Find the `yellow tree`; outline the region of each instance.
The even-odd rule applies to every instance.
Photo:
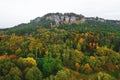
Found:
[[[37,60],[38,52],[38,48],[39,50],[42,46],[42,44],[40,40],[36,40],[35,38],[30,38],[30,41],[29,50],[33,52],[35,51],[35,55]]]
[[[80,64],[79,63],[75,63],[76,71],[78,72],[80,68]]]
[[[17,36],[14,34],[13,33],[10,37],[10,38],[6,43],[9,47],[11,51],[11,53],[15,53],[17,49],[18,50],[21,46],[22,42],[24,42],[24,40],[22,36]]]
[[[89,63],[86,63],[83,67],[82,65],[82,69],[84,73],[88,73],[87,74],[92,72],[92,69]]]

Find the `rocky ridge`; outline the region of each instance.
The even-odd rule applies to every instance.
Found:
[[[50,14],[46,14],[46,15],[42,17],[38,17],[33,20],[29,21],[32,23],[35,22],[33,23],[37,23],[44,20],[50,20],[53,22],[50,24],[54,25],[58,25],[64,23],[68,24],[73,23],[75,23],[77,21],[83,21],[83,22],[87,20],[91,20],[96,21],[104,22],[108,21],[102,18],[94,17],[86,17],[80,14],[80,15],[73,13],[63,13],[65,14],[59,13],[48,13]],[[117,21],[117,23],[118,23],[118,22]]]

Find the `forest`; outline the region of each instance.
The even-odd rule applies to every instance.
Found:
[[[120,80],[120,25],[117,25],[113,23],[115,22],[106,23],[95,21],[89,21],[89,20],[83,23],[77,24],[76,23],[70,24],[61,24],[57,26],[51,27],[50,26],[50,22],[52,21],[47,20],[38,24],[36,23],[22,24],[17,26],[10,29],[0,30],[0,80]]]

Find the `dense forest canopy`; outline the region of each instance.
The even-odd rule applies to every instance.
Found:
[[[27,24],[21,24],[15,27],[9,29],[1,30],[0,31],[0,80],[119,80],[120,78],[120,28],[119,21],[105,20],[103,23],[103,19],[96,17],[97,18],[92,18],[86,19],[84,16],[71,13],[72,14],[65,14],[65,16],[67,15],[71,17],[72,16],[71,20],[76,20],[73,22],[66,22],[69,17],[65,18],[63,21],[58,24],[52,19],[51,21],[51,17],[47,17],[50,19],[46,19],[45,20],[46,16],[51,16],[51,15],[56,18],[57,17],[52,15],[54,14],[49,14],[44,17],[40,18],[36,18],[36,19]],[[53,15],[59,15],[63,16],[63,14],[62,14],[57,13]],[[73,15],[80,18],[73,18]],[[57,19],[59,21],[58,16]],[[98,20],[101,19],[102,21]]]

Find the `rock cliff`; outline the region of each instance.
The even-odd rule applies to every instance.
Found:
[[[64,13],[66,14],[58,13],[50,13],[42,17],[38,17],[35,19],[30,21],[33,22],[39,22],[43,20],[50,20],[54,22],[51,24],[55,25],[58,25],[64,23],[68,23],[66,24],[73,23],[78,20],[83,20],[84,16],[82,15],[78,15],[74,13]]]

